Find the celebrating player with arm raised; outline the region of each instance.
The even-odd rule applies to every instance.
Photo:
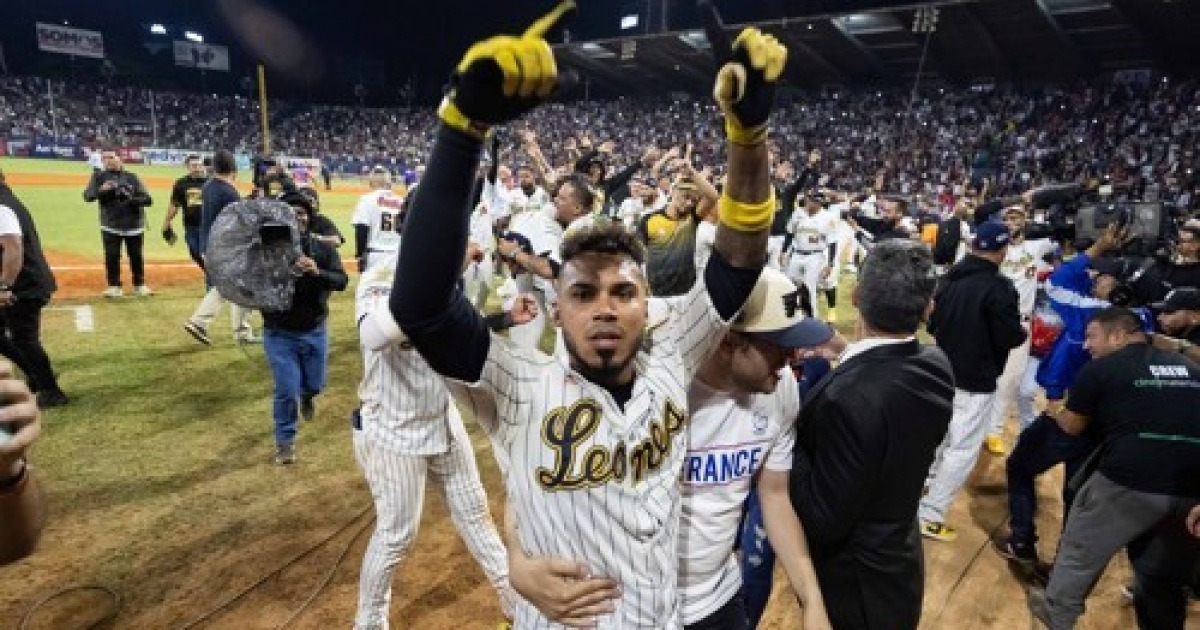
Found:
[[[421,191],[411,207],[390,304],[393,318],[376,316],[363,324],[362,333],[394,337],[404,333],[488,433],[506,470],[506,489],[518,526],[519,553],[573,558],[585,564],[593,575],[608,575],[620,585],[620,598],[595,622],[602,628],[680,628],[676,551],[681,491],[680,469],[686,450],[686,386],[751,292],[765,261],[767,233],[775,207],[768,181],[766,123],[787,52],[777,42],[754,29],[744,30],[733,45],[713,43],[723,60],[716,87],[731,144],[728,183],[720,203],[721,222],[713,255],[692,292],[652,306],[640,265],[644,254],[634,238],[619,225],[582,228],[563,242],[555,317],[563,328],[566,350],[557,358],[517,347],[491,335],[456,285],[468,231],[470,187],[488,128],[517,118],[551,95],[558,75],[545,34],[571,5],[568,1],[519,37],[496,36],[471,47],[455,72],[452,89],[438,111],[441,122]],[[517,608],[517,628],[561,628],[524,601]],[[662,324],[648,328],[648,312],[660,313]]]

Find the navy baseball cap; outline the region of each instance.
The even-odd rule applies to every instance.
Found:
[[[765,267],[737,319],[732,324],[733,330],[751,335],[777,347],[789,349],[816,347],[828,342],[834,335],[833,328],[819,320],[805,316],[800,307],[799,288],[780,271]]]
[[[1008,226],[1002,222],[988,220],[977,226],[972,243],[972,248],[977,250],[991,252],[1000,251],[1009,245],[1011,239]]]
[[[1090,267],[1099,274],[1112,276],[1117,278],[1121,278],[1125,275],[1126,264],[1123,259],[1112,257],[1099,257],[1090,261]]]
[[[1152,308],[1161,312],[1170,313],[1182,310],[1200,310],[1200,289],[1192,287],[1182,287],[1173,289],[1167,294],[1163,301],[1152,304]]]

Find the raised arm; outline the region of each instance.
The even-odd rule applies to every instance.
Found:
[[[731,45],[714,7],[704,3],[707,34],[717,61],[718,69],[714,87],[714,95],[725,116],[725,128],[728,141],[728,161],[726,185],[718,203],[719,217],[713,254],[705,268],[705,281],[714,305],[724,320],[732,318],[748,297],[767,259],[767,239],[775,208],[774,194],[770,185],[767,140],[768,120],[773,103],[775,83],[781,74],[786,61],[787,51],[776,39],[753,28],[744,28]]]
[[[481,318],[456,287],[467,244],[470,210],[468,202],[484,139],[492,126],[515,119],[551,95],[558,75],[551,50],[543,35],[573,3],[565,3],[548,16],[538,21],[522,37],[496,36],[471,46],[455,70],[451,90],[438,109],[440,123],[420,193],[414,198],[406,223],[405,245],[401,250],[389,306],[399,330],[387,331],[393,334],[403,331],[436,372],[472,383],[479,379],[490,347],[490,336]]]

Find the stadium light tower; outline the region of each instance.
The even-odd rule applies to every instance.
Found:
[[[203,43],[204,39],[202,35],[192,31],[185,31],[184,36],[187,40],[197,43]]]
[[[150,25],[149,29],[152,34],[159,35],[167,35],[167,30],[165,26],[158,23]]]

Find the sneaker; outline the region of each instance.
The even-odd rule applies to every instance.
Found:
[[[123,289],[119,286],[110,286],[102,293],[103,297],[108,298],[119,298],[123,296]]]
[[[1001,435],[997,434],[990,434],[985,439],[985,447],[988,452],[996,456],[1005,456],[1007,453],[1007,448]]]
[[[274,463],[277,465],[289,465],[294,463],[296,459],[294,445],[290,444],[284,445],[277,445],[274,457]]]
[[[1029,591],[1027,601],[1029,609],[1033,616],[1047,627],[1051,626],[1050,621],[1049,606],[1044,588],[1031,588]]]
[[[921,520],[920,526],[922,536],[932,539],[945,542],[950,542],[956,540],[957,536],[957,530],[943,523],[931,521]]]
[[[829,309],[827,312],[827,322],[832,325],[838,323],[838,313],[837,309]]]
[[[69,400],[65,393],[58,389],[44,390],[37,392],[36,399],[38,407],[42,409],[62,406],[68,404]]]
[[[1028,566],[1032,568],[1038,561],[1036,547],[1031,544],[1015,542],[1011,536],[996,536],[991,540],[994,550],[1006,559]]]
[[[212,343],[211,339],[206,332],[205,328],[191,321],[187,321],[183,326],[184,330],[190,334],[196,341],[206,345],[211,345]]]
[[[135,296],[142,297],[146,297],[154,295],[153,290],[149,287],[145,285],[139,285],[135,287],[133,292]]]
[[[299,411],[301,418],[308,423],[314,419],[315,415],[314,395],[302,395],[300,403]]]

